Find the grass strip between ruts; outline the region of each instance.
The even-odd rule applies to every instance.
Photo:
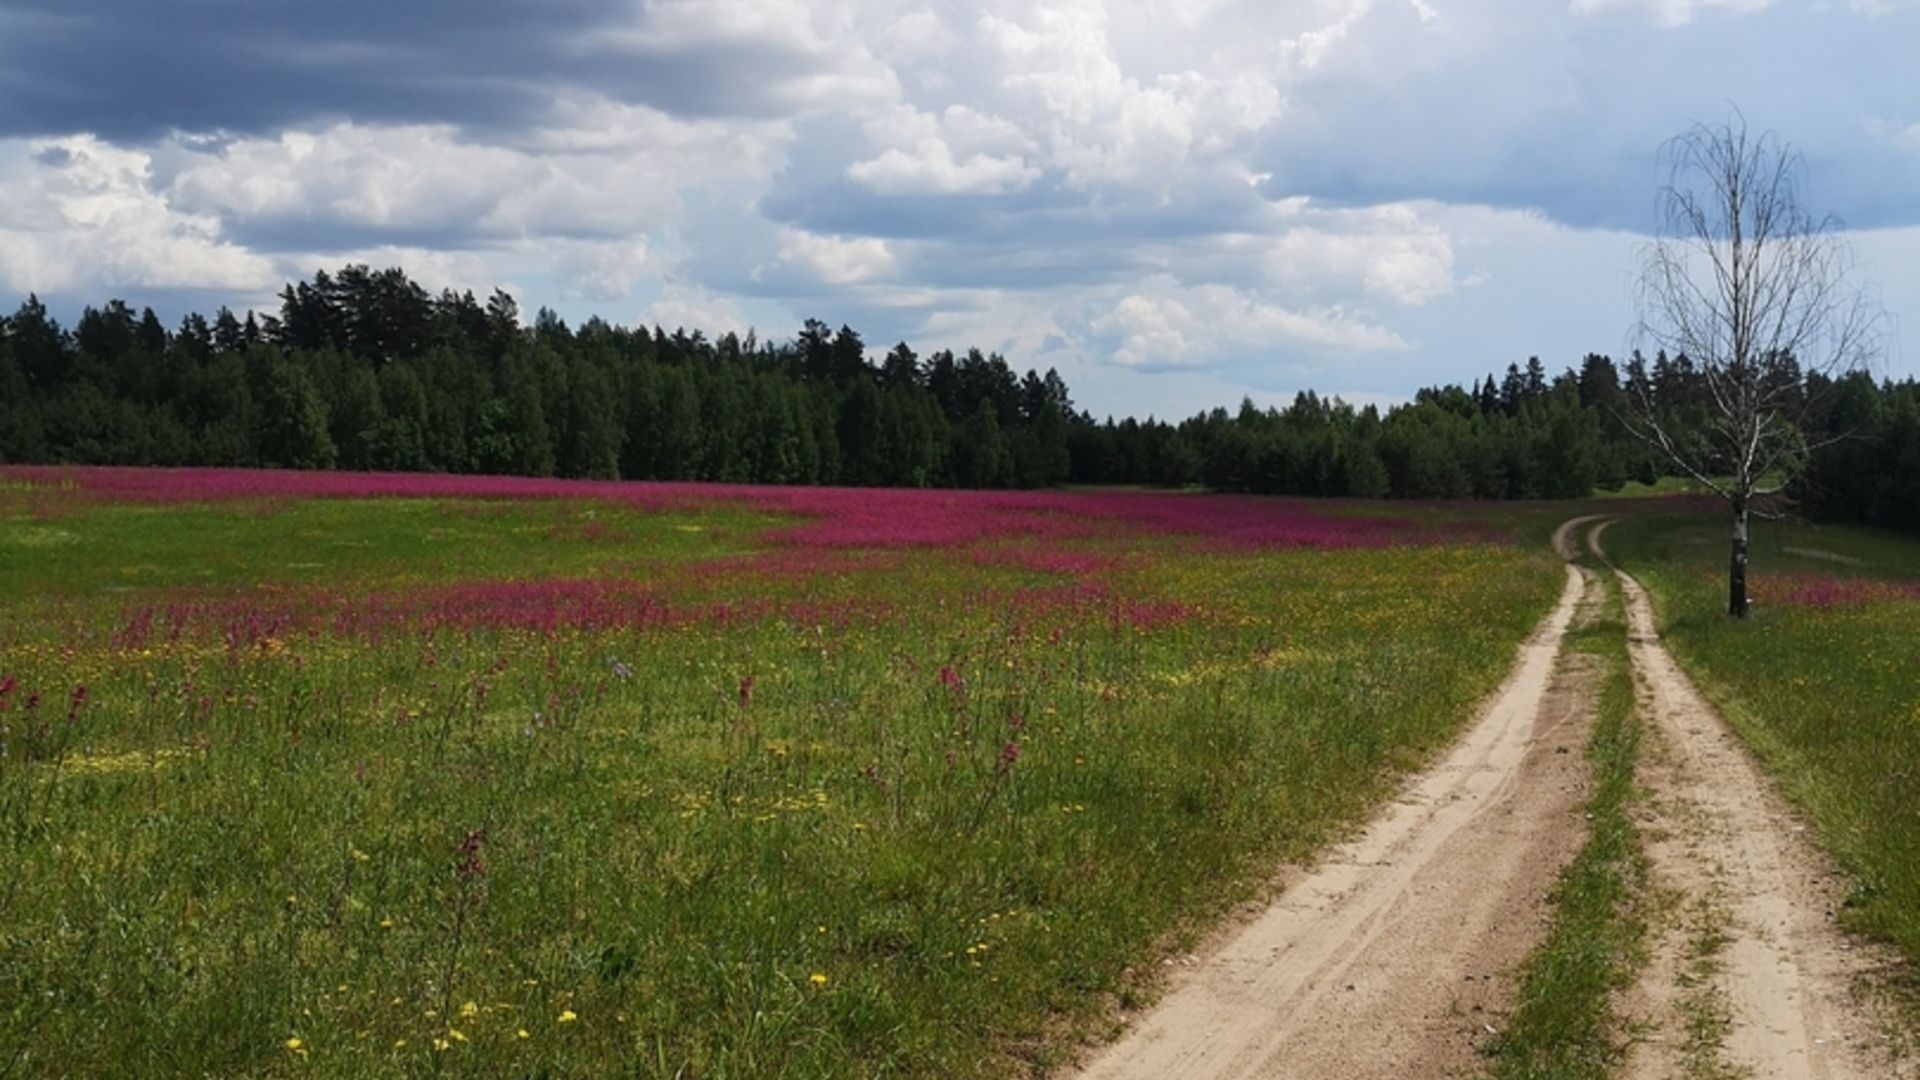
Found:
[[[1567,647],[1597,667],[1598,712],[1586,753],[1593,771],[1593,792],[1585,808],[1589,832],[1585,845],[1561,876],[1552,898],[1554,913],[1549,935],[1520,969],[1516,1007],[1505,1030],[1489,1048],[1492,1076],[1499,1080],[1606,1078],[1621,1059],[1626,1038],[1610,1007],[1613,994],[1630,979],[1642,961],[1646,924],[1640,901],[1646,885],[1645,855],[1630,811],[1640,796],[1634,778],[1643,730],[1636,714],[1618,588],[1608,575],[1605,613],[1568,634]]]

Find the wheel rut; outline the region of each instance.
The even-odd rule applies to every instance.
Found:
[[[1519,650],[1511,672],[1451,752],[1411,781],[1358,836],[1326,853],[1314,867],[1296,871],[1276,903],[1177,970],[1165,998],[1081,1069],[1082,1080],[1196,1080],[1200,1078],[1465,1076],[1478,1071],[1480,1045],[1500,1027],[1507,973],[1524,957],[1545,927],[1547,890],[1585,836],[1578,812],[1587,785],[1582,749],[1593,710],[1587,675],[1559,663],[1564,632],[1600,595],[1594,575],[1569,562],[1560,600]],[[1555,538],[1563,554],[1572,556],[1571,524]]]
[[[1654,749],[1642,762],[1638,777],[1647,794],[1642,829],[1660,912],[1654,921],[1650,964],[1619,1005],[1635,1037],[1621,1075],[1629,1080],[1661,1080],[1668,1077],[1750,1077],[1756,1080],[1847,1080],[1915,1074],[1912,1060],[1903,1063],[1874,1002],[1862,996],[1876,974],[1895,963],[1888,951],[1844,934],[1833,918],[1845,894],[1843,880],[1743,744],[1661,644],[1648,594],[1631,576],[1613,567],[1624,595],[1639,707],[1653,735]],[[1603,561],[1604,520],[1588,530],[1587,547]]]
[[[1615,574],[1625,597],[1639,708],[1655,739],[1640,776],[1647,793],[1642,818],[1657,903],[1648,965],[1615,1002],[1629,1044],[1620,1074],[1630,1079],[1751,1077],[1829,1080],[1919,1074],[1890,1056],[1884,1028],[1871,1019],[1856,989],[1887,957],[1843,936],[1831,919],[1839,883],[1798,822],[1660,643],[1645,592],[1600,553],[1606,520],[1592,515],[1563,523],[1553,540],[1568,565],[1560,599],[1519,650],[1509,674],[1450,753],[1408,782],[1359,834],[1283,877],[1279,900],[1222,931],[1207,947],[1173,965],[1164,996],[1070,1074],[1080,1080],[1227,1080],[1282,1077],[1315,1080],[1485,1075],[1485,1042],[1499,1032],[1511,1000],[1512,974],[1542,938],[1551,914],[1546,895],[1586,837],[1581,811],[1590,782],[1583,750],[1595,712],[1595,680],[1582,657],[1561,648],[1568,628],[1594,616],[1606,597],[1599,572],[1575,564],[1583,545]]]

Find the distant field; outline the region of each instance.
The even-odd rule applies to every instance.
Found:
[[[1311,851],[1461,726],[1561,587],[1561,570],[1543,544],[1413,508],[1145,493],[1015,494],[754,489],[312,474],[0,469],[0,975],[0,1076],[1000,1076],[1042,1071],[1150,983],[1154,956],[1263,884],[1274,860]]]
[[[1862,529],[1766,523],[1756,524],[1751,545],[1749,586],[1755,609],[1746,622],[1724,617],[1728,523],[1723,514],[1646,512],[1627,517],[1607,533],[1607,550],[1655,593],[1663,634],[1671,647],[1813,821],[1822,844],[1834,852],[1859,883],[1841,916],[1853,926],[1897,942],[1910,958],[1920,958],[1920,540]]]

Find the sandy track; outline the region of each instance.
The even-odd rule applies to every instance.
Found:
[[[1278,902],[1180,970],[1162,1001],[1084,1068],[1083,1080],[1269,1077],[1437,1077],[1478,1072],[1475,1046],[1498,1026],[1508,975],[1544,929],[1544,894],[1584,837],[1577,813],[1587,781],[1582,754],[1591,711],[1586,675],[1557,664],[1562,636],[1596,583],[1571,564],[1559,603],[1522,647],[1512,672],[1468,733],[1445,759],[1419,776],[1357,838],[1329,852],[1317,867],[1289,882]],[[1555,538],[1563,553],[1569,552],[1570,521]]]
[[[1747,751],[1661,645],[1648,596],[1630,576],[1615,570],[1626,598],[1629,644],[1642,714],[1648,719],[1656,748],[1641,762],[1640,779],[1650,795],[1642,822],[1655,888],[1666,896],[1666,917],[1655,921],[1651,960],[1638,984],[1619,1004],[1638,1036],[1622,1075],[1632,1080],[1694,1075],[1736,1075],[1817,1080],[1914,1075],[1911,1062],[1896,1062],[1872,1007],[1858,994],[1874,971],[1892,961],[1885,951],[1845,937],[1831,917],[1844,891],[1842,882]],[[1705,1015],[1713,1017],[1706,1045],[1688,1029]],[[1590,530],[1587,545],[1599,556],[1604,521]]]
[[[1597,577],[1571,563],[1581,533],[1596,556],[1605,522],[1589,516],[1564,523],[1553,542],[1569,563],[1561,600],[1520,650],[1511,674],[1448,757],[1418,776],[1355,838],[1286,877],[1281,898],[1178,967],[1162,1000],[1083,1066],[1078,1080],[1214,1080],[1281,1077],[1314,1080],[1481,1075],[1486,1067],[1476,1048],[1498,1029],[1511,999],[1511,974],[1546,928],[1546,894],[1585,836],[1579,812],[1589,779],[1583,753],[1595,701],[1588,671],[1559,648],[1568,625],[1590,616],[1602,595]],[[1660,644],[1646,595],[1630,577],[1616,570],[1627,604],[1629,652],[1652,747],[1639,771],[1649,795],[1641,816],[1656,897],[1648,965],[1615,1005],[1632,1039],[1621,1075],[1631,1080],[1744,1077],[1848,1080],[1858,1077],[1920,1076],[1912,1060],[1897,1061],[1859,988],[1892,958],[1842,934],[1831,919],[1842,883],[1734,737]]]

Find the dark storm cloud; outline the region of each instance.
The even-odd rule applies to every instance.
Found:
[[[172,131],[270,133],[304,123],[349,118],[362,122],[443,123],[478,129],[519,126],[544,114],[558,88],[580,85],[617,100],[689,115],[758,114],[772,109],[771,86],[808,70],[808,60],[779,43],[752,41],[621,47],[608,44],[604,31],[632,31],[631,5],[600,0],[526,0],[515,2],[336,0],[328,3],[215,0],[133,3],[122,0],[0,0],[0,136],[48,135],[87,131],[115,141],[147,141]]]

